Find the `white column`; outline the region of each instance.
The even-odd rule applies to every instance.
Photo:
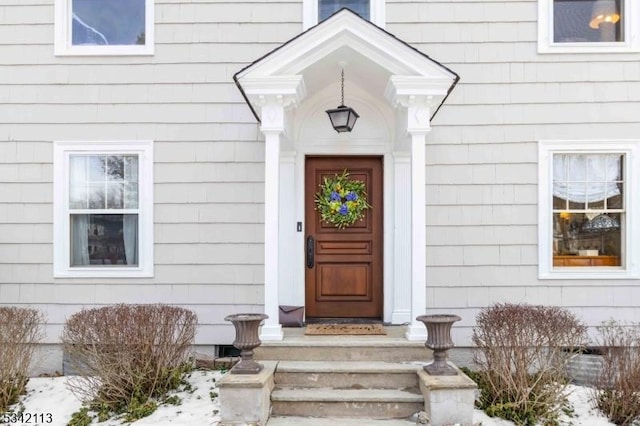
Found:
[[[407,131],[411,138],[411,236],[411,322],[405,335],[408,340],[426,340],[427,332],[424,324],[416,320],[416,316],[426,314],[426,287],[427,283],[426,270],[426,196],[425,150],[426,136],[430,130],[430,121],[431,111],[430,107],[432,100],[432,96],[409,96],[406,101],[407,109]]]
[[[245,78],[241,81],[245,94],[260,115],[261,124],[260,128],[265,138],[265,201],[264,205],[265,213],[264,234],[264,311],[269,317],[264,323],[261,329],[260,336],[261,340],[282,340],[284,336],[279,320],[279,285],[281,277],[279,271],[279,256],[281,243],[280,234],[280,164],[281,138],[285,131],[285,109],[297,106],[305,96],[306,92],[302,76],[297,75],[255,78]]]
[[[426,340],[427,334],[424,324],[414,319],[419,315],[426,313],[426,251],[425,188],[426,184],[425,171],[425,133],[411,133],[411,223],[412,227],[411,240],[411,317],[411,322],[405,335],[408,340]]]
[[[269,317],[262,326],[260,340],[283,340],[282,328],[279,321],[278,285],[279,281],[279,173],[280,135],[279,131],[263,131],[265,136],[265,215],[264,226],[265,230],[264,251],[265,285],[264,291],[265,299],[265,312]]]
[[[264,207],[265,211],[264,226],[265,237],[264,242],[264,281],[265,312],[269,317],[262,326],[260,336],[261,340],[283,340],[283,330],[279,322],[279,248],[280,244],[279,225],[279,217],[280,153],[281,135],[284,130],[284,109],[282,97],[268,97],[261,99],[262,123],[261,130],[265,137],[265,160]]]
[[[427,334],[425,326],[414,318],[426,313],[426,288],[427,284],[426,263],[426,196],[425,150],[426,136],[431,131],[430,122],[432,113],[443,101],[454,84],[454,74],[445,77],[442,73],[439,77],[417,76],[391,76],[385,91],[385,96],[394,107],[402,107],[401,112],[406,114],[397,114],[398,132],[401,136],[396,143],[405,136],[409,136],[411,156],[411,311],[411,320],[405,335],[408,340],[426,340]],[[406,119],[406,134],[403,126]]]

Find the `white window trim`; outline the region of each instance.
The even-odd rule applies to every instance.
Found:
[[[539,160],[538,167],[539,172],[538,181],[538,249],[539,279],[628,279],[640,277],[637,258],[640,254],[638,244],[640,228],[637,217],[640,205],[640,194],[636,194],[637,186],[640,181],[640,141],[618,140],[581,141],[577,140],[550,140],[538,142]],[[625,155],[624,180],[624,199],[626,222],[625,245],[623,255],[623,263],[624,267],[618,268],[595,267],[553,268],[552,237],[551,227],[552,221],[552,197],[551,193],[552,175],[552,156],[557,153],[578,154],[599,153],[603,154],[618,153]]]
[[[553,0],[538,0],[538,53],[624,53],[640,51],[640,22],[637,18],[638,8],[638,0],[623,0],[625,13],[624,32],[624,42],[618,42],[568,43],[553,43],[553,9],[552,4]]]
[[[71,0],[55,0],[54,32],[55,32],[54,54],[57,56],[111,56],[154,55],[154,0],[145,0],[145,45],[91,46],[76,46],[72,45],[71,31]]]
[[[55,141],[53,153],[54,225],[54,278],[79,277],[153,277],[153,141],[99,141],[95,142],[65,141]],[[70,214],[68,206],[69,183],[69,158],[70,154],[136,154],[139,158],[139,248],[139,265],[135,267],[122,267],[112,266],[107,268],[95,267],[70,268]]]
[[[306,30],[318,24],[318,0],[303,0],[303,30]],[[379,27],[385,29],[385,0],[370,0],[370,21]]]

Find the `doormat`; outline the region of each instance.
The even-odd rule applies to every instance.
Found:
[[[378,323],[372,324],[310,324],[305,327],[305,335],[386,335],[386,332],[382,324]]]

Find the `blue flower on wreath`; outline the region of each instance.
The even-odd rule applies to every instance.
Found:
[[[341,201],[341,198],[338,192],[334,191],[332,193],[331,191],[330,200],[333,201]]]
[[[344,216],[346,216],[348,213],[348,208],[346,204],[342,204],[339,209],[338,213]]]
[[[353,192],[349,192],[345,197],[347,201],[356,201],[358,198],[357,194]]]

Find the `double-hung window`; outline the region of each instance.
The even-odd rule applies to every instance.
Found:
[[[638,173],[638,150],[637,143],[615,141],[591,142],[555,141],[551,142],[540,142],[539,211],[539,270],[541,278],[592,278],[615,277],[626,278],[637,275],[637,265],[634,233],[637,227],[633,218],[637,208],[637,196],[633,195]]]
[[[124,277],[153,276],[152,250],[153,246],[152,157],[152,142],[96,142],[90,143],[68,142],[55,142],[54,154],[54,276],[85,277],[120,276]]]
[[[55,48],[55,55],[149,55],[154,53],[154,0],[55,0],[55,31],[56,35]]]
[[[637,0],[538,0],[539,4],[538,24],[539,34],[539,53],[550,53],[628,52],[637,51],[639,46],[638,41],[639,22],[637,18],[638,7]]]
[[[343,8],[348,8],[363,18],[370,21],[383,28],[385,24],[385,0],[303,0],[303,25],[305,30],[326,19],[334,13]]]

